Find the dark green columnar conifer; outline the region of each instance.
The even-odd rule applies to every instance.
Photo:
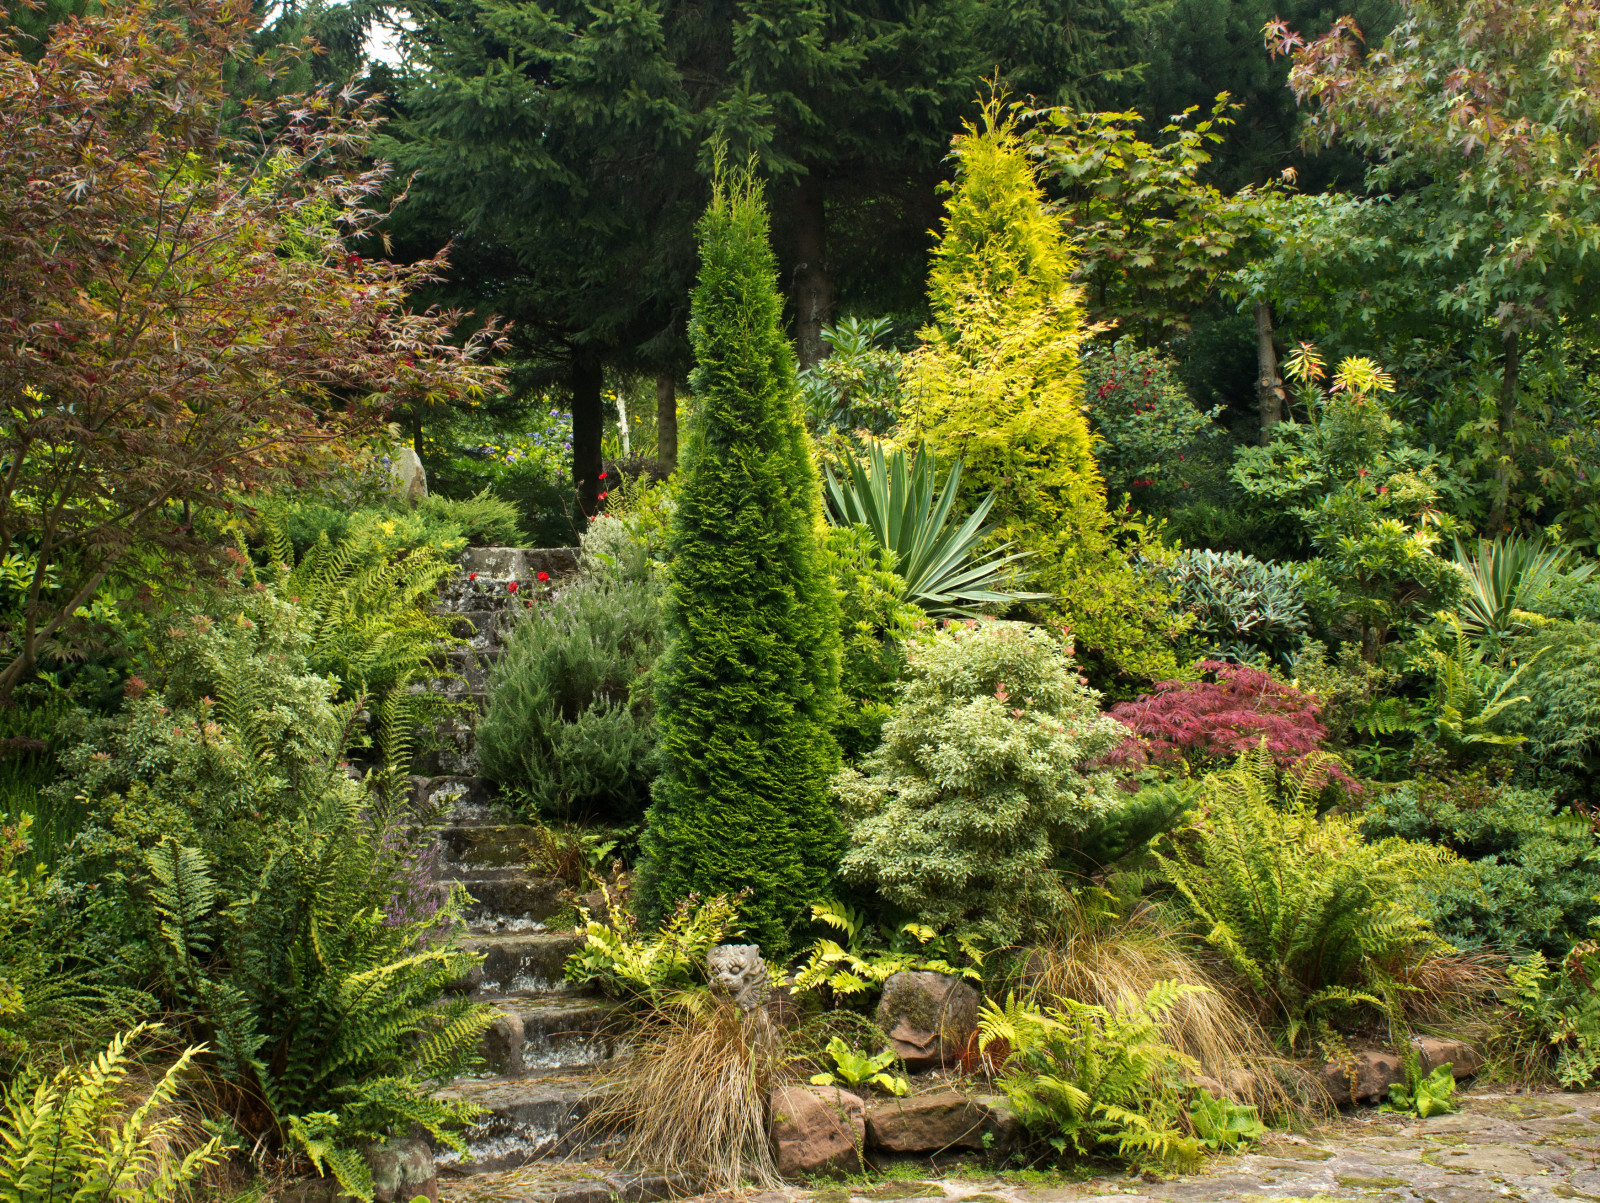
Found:
[[[688,328],[697,363],[691,380],[696,398],[671,538],[672,572],[668,604],[668,649],[658,672],[658,716],[663,763],[647,828],[650,893],[663,908],[687,896],[750,891],[742,911],[747,934],[771,958],[787,951],[791,928],[810,903],[826,895],[844,838],[827,786],[839,758],[830,729],[839,669],[838,602],[821,553],[820,489],[797,404],[794,354],[781,329],[782,310],[762,188],[748,173],[722,173],[699,229],[702,262]]]

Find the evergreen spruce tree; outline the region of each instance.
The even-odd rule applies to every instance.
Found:
[[[838,602],[820,550],[820,488],[797,405],[795,356],[781,328],[782,309],[761,186],[747,173],[720,174],[699,228],[702,261],[688,328],[697,363],[691,380],[695,399],[671,539],[672,571],[668,603],[669,647],[658,670],[658,717],[663,763],[647,825],[648,890],[662,908],[696,891],[702,895],[750,890],[742,912],[748,933],[770,959],[788,950],[791,928],[810,903],[826,895],[843,845],[842,827],[829,797],[828,780],[839,759],[830,728],[839,671]]]
[[[908,358],[901,435],[964,462],[963,492],[969,503],[991,490],[996,497],[993,513],[1003,534],[1033,556],[1025,564],[1035,585],[1056,597],[1050,609],[1073,629],[1087,666],[1113,691],[1180,675],[1173,644],[1178,622],[1164,599],[1132,569],[1122,543],[1142,541],[1138,527],[1121,528],[1109,510],[1083,405],[1079,350],[1086,336],[1081,287],[1071,280],[1076,261],[1058,219],[1050,212],[1028,156],[998,98],[990,98],[980,120],[953,141],[958,174],[947,200],[944,227],[929,273],[929,299],[936,323],[921,333],[922,345]]]

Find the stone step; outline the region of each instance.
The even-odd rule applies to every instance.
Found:
[[[480,581],[503,582],[513,580],[521,582],[536,581],[540,572],[544,572],[552,579],[575,574],[579,568],[578,547],[548,548],[475,547],[466,550],[458,560],[462,577],[476,573]]]
[[[600,1065],[609,1061],[627,1045],[628,1013],[620,1004],[600,996],[571,990],[553,993],[476,996],[478,1000],[494,1007],[498,1015],[483,1039],[480,1050],[489,1071],[513,1076],[540,1070]]]
[[[537,1160],[569,1156],[602,1143],[605,1135],[582,1123],[608,1090],[595,1067],[583,1067],[479,1078],[460,1078],[435,1093],[436,1098],[472,1102],[486,1109],[486,1114],[462,1133],[470,1155],[467,1159],[445,1148],[435,1154],[440,1169],[461,1173],[479,1173],[514,1168]]]
[[[483,957],[483,962],[466,984],[475,994],[520,995],[557,992],[566,989],[563,972],[566,961],[582,944],[582,938],[572,932],[524,931],[484,935],[470,935],[457,940],[457,947]]]
[[[448,826],[440,832],[441,847],[446,859],[454,865],[476,868],[503,867],[525,867],[548,836],[543,828],[529,824],[486,822]]]
[[[703,1181],[683,1172],[651,1170],[622,1170],[602,1163],[538,1162],[511,1173],[502,1174],[494,1183],[491,1198],[498,1203],[648,1203],[694,1195],[703,1190]],[[447,1184],[443,1184],[446,1193],[440,1197],[454,1198]]]
[[[502,648],[495,646],[486,648],[452,648],[436,652],[429,658],[433,669],[453,673],[453,678],[436,678],[429,681],[430,691],[456,694],[486,692],[488,679],[494,665],[504,653]]]
[[[465,916],[470,924],[489,925],[502,929],[510,922],[543,922],[562,909],[565,901],[561,896],[569,887],[566,882],[514,867],[454,868],[440,875],[440,880],[459,881],[474,901]]]
[[[434,805],[444,808],[442,818],[453,828],[480,826],[502,826],[512,822],[513,817],[508,808],[497,801],[493,784],[488,779],[472,775],[445,774],[441,775],[420,775],[412,777],[413,799],[418,808]]]
[[[500,647],[510,628],[520,617],[514,609],[507,607],[498,609],[487,608],[462,611],[435,609],[433,614],[446,620],[446,624],[454,637],[469,640],[474,647]]]

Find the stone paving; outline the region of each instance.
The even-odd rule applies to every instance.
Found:
[[[1600,1200],[1600,1094],[1484,1094],[1468,1095],[1460,1112],[1427,1120],[1363,1110],[1337,1118],[1303,1134],[1274,1134],[1247,1154],[1213,1158],[1192,1173],[1169,1177],[1015,1171],[998,1174],[956,1164],[931,1173],[926,1165],[899,1164],[881,1178],[805,1184],[735,1196],[700,1196],[701,1203],[871,1203],[942,1198],[962,1203],[1267,1203],[1313,1199],[1334,1203],[1552,1203],[1556,1200]],[[602,1203],[652,1198],[667,1182],[606,1174],[603,1167],[553,1166],[548,1163],[525,1170],[440,1181],[440,1203]]]

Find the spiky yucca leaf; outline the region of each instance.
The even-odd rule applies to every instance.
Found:
[[[877,543],[895,555],[897,574],[906,582],[905,598],[934,616],[976,616],[985,607],[1004,606],[1020,601],[1047,600],[1049,595],[1003,589],[1009,568],[1025,557],[1025,552],[1002,556],[1003,546],[979,556],[974,551],[992,531],[984,524],[995,498],[988,494],[967,518],[952,528],[949,524],[963,472],[959,459],[952,465],[942,490],[937,487],[937,462],[932,452],[922,451],[909,460],[901,449],[886,458],[881,442],[871,442],[866,466],[851,460],[846,481],[841,483],[828,469],[825,485],[830,519],[836,526],[865,525]]]
[[[1513,535],[1480,540],[1470,552],[1457,540],[1454,559],[1469,583],[1459,608],[1461,623],[1473,638],[1504,639],[1522,627],[1516,613],[1559,577],[1566,576],[1578,582],[1594,574],[1597,565],[1591,562],[1568,567],[1574,553],[1570,548],[1546,545],[1542,537]]]

